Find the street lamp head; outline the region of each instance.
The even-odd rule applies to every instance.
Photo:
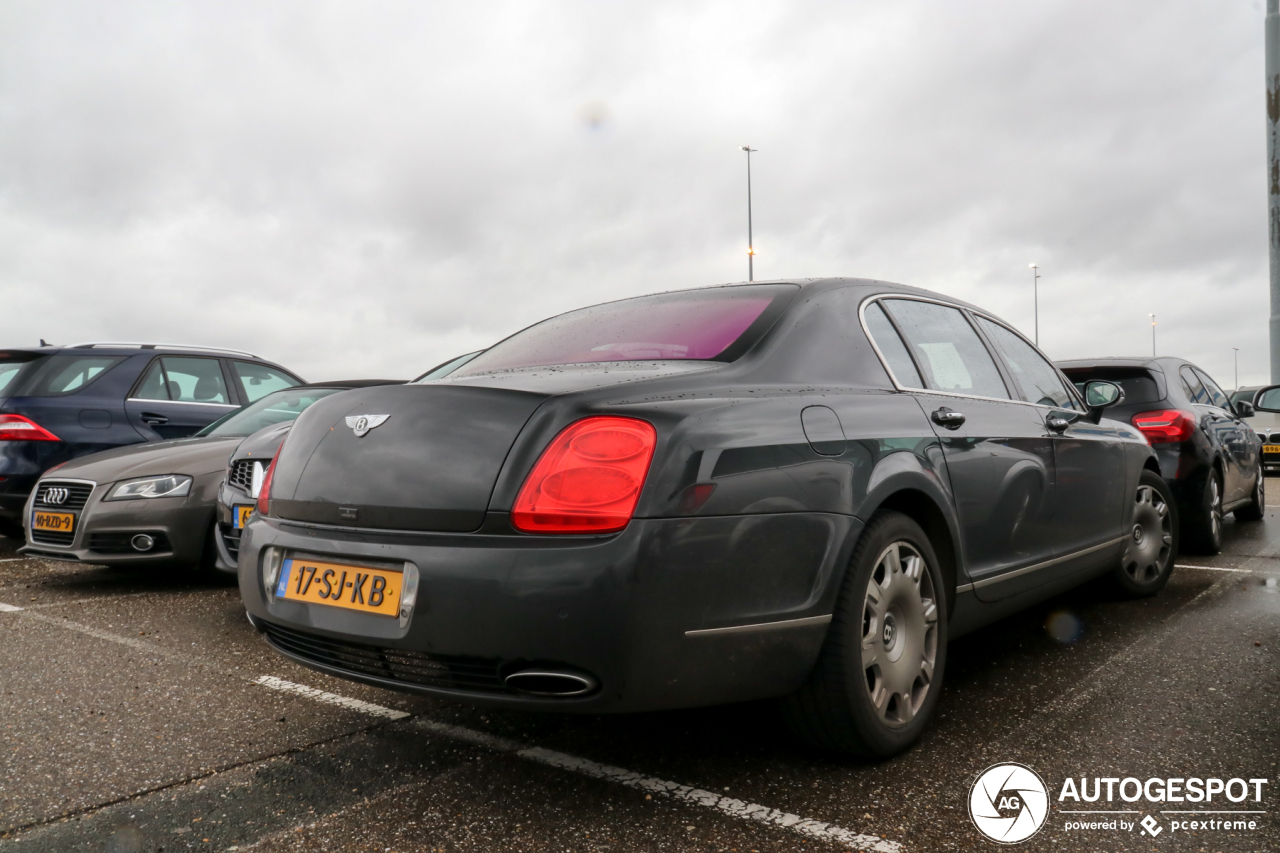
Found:
[[[1029,268],[1035,269],[1039,267],[1038,266],[1035,262],[1033,262],[1029,264]]]

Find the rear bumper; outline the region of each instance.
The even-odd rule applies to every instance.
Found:
[[[862,526],[857,519],[838,515],[794,513],[735,517],[635,520],[623,533],[601,537],[558,537],[400,534],[337,529],[255,517],[242,536],[238,571],[241,593],[250,616],[277,650],[314,669],[377,686],[483,704],[561,711],[604,712],[655,710],[749,700],[790,693],[805,680],[822,646],[848,549]],[[409,623],[319,604],[267,599],[261,579],[263,549],[269,545],[340,559],[412,563],[419,573],[419,592]],[[505,687],[504,676],[533,665],[587,673],[601,685],[590,695],[568,698],[536,696]]]

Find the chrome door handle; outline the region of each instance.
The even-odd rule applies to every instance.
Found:
[[[956,411],[951,410],[946,407],[941,407],[930,415],[934,423],[947,429],[953,430],[958,428],[963,425],[966,419],[964,414]]]

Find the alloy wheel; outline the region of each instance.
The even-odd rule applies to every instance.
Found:
[[[1210,474],[1211,506],[1210,510],[1211,532],[1215,543],[1221,541],[1223,518],[1221,493],[1217,474]]]
[[[937,597],[931,575],[920,552],[908,542],[900,540],[889,545],[880,555],[868,583],[864,604],[861,650],[866,689],[877,718],[890,727],[899,727],[910,723],[922,707],[931,687],[938,651],[938,626]]]
[[[1173,545],[1173,524],[1170,509],[1162,495],[1155,489],[1149,486],[1140,486],[1136,491],[1132,536],[1124,566],[1126,574],[1136,583],[1145,584],[1157,580],[1170,558]],[[1220,525],[1220,514],[1214,522]]]

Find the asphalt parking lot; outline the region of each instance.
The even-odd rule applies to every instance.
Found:
[[[886,764],[855,763],[809,751],[789,739],[768,703],[633,716],[574,717],[495,712],[382,691],[320,675],[276,656],[247,622],[234,584],[161,572],[136,572],[20,558],[14,541],[0,538],[0,726],[0,849],[16,851],[403,851],[582,850],[656,851],[933,850],[990,848],[966,815],[969,784],[989,764],[1017,760],[1039,771],[1055,799],[1065,777],[1264,777],[1272,780],[1253,831],[1168,833],[1155,840],[1137,831],[1067,831],[1058,803],[1043,830],[1024,849],[1280,850],[1280,827],[1273,805],[1280,749],[1280,517],[1273,508],[1264,523],[1228,524],[1227,546],[1216,558],[1184,558],[1162,595],[1140,602],[1121,601],[1100,584],[1090,585],[953,643],[939,717],[916,748]],[[1280,480],[1268,488],[1280,504]]]

